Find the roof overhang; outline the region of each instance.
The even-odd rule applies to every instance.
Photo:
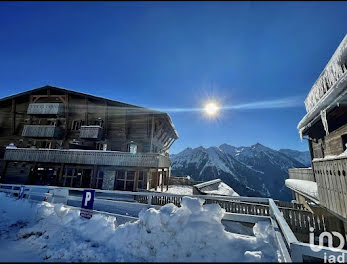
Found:
[[[302,131],[303,136],[308,128],[312,126],[315,123],[320,120],[320,111],[325,110],[329,111],[345,98],[347,94],[347,71],[342,76],[317,103],[302,119],[299,123],[297,127],[299,131]]]

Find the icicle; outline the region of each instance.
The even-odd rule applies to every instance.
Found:
[[[347,58],[347,34],[338,47],[328,63],[317,80],[312,87],[305,101],[306,112],[308,112],[313,108],[329,89],[331,89],[334,85],[344,74],[344,69]]]
[[[324,129],[326,133],[326,135],[329,135],[328,124],[326,116],[326,109],[322,110],[321,109],[320,116],[321,114],[321,118],[323,125]]]
[[[299,130],[299,133],[300,137],[302,143],[303,140],[303,132],[304,128],[302,128]]]

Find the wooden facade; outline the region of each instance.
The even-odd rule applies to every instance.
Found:
[[[319,206],[344,222],[345,228],[347,232],[347,144],[347,35],[346,35],[320,76],[313,86],[305,101],[307,113],[299,123],[298,128],[302,137],[308,140],[309,147],[312,163],[312,169],[290,169],[289,174],[291,179],[300,179],[312,181],[317,183],[319,199]]]
[[[106,189],[133,190],[155,188],[161,190],[167,185],[170,172],[169,148],[178,137],[170,116],[166,113],[91,95],[51,86],[46,86],[0,99],[0,139],[1,183],[37,184]]]

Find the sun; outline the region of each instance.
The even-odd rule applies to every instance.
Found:
[[[213,117],[211,116],[216,116],[219,111],[220,108],[218,104],[214,102],[210,102],[205,105],[204,110],[207,115]]]

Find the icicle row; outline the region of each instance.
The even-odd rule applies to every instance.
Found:
[[[309,112],[314,106],[323,96],[344,74],[347,70],[347,34],[346,36],[337,49],[329,62],[323,71],[318,79],[313,86],[306,99],[305,102],[306,111]]]

